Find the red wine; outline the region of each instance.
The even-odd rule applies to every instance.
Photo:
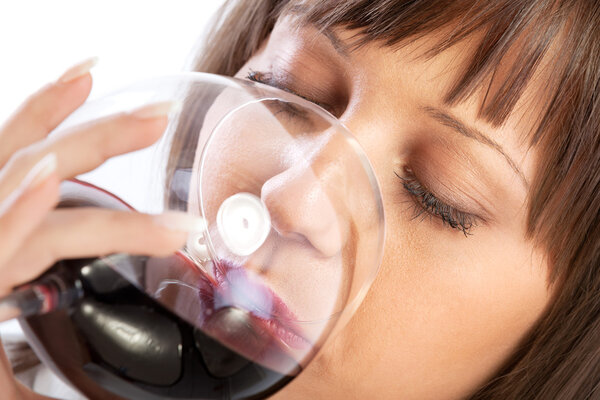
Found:
[[[290,375],[284,375],[254,362],[231,350],[174,314],[130,283],[106,264],[90,260],[65,260],[55,265],[47,274],[56,276],[81,292],[80,298],[67,307],[44,314],[22,319],[21,323],[34,349],[50,367],[84,394],[92,399],[257,399],[269,396],[284,386],[301,370],[298,366]],[[137,256],[122,256],[121,261],[132,264],[149,262],[150,258]],[[218,313],[231,313],[235,314],[236,310],[222,309]],[[290,359],[286,361],[287,365],[298,365]]]

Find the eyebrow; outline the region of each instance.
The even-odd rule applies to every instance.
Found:
[[[473,139],[491,148],[500,154],[519,177],[526,188],[529,188],[529,184],[526,179],[524,174],[517,164],[504,150],[501,145],[477,129],[468,126],[456,118],[444,111],[430,106],[425,106],[421,109],[429,114],[429,115],[442,124],[450,128],[468,138]]]
[[[348,59],[350,56],[348,48],[337,36],[330,28],[326,27],[319,30],[324,36],[328,38],[336,52],[346,59]]]

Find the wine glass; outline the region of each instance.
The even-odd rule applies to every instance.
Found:
[[[172,256],[159,258],[128,254],[115,254],[91,259],[61,260],[40,278],[0,300],[0,306],[18,313],[27,338],[41,359],[60,376],[91,398],[188,399],[236,399],[265,398],[283,387],[310,363],[328,339],[344,326],[363,299],[379,268],[384,238],[383,208],[378,184],[367,157],[349,131],[328,111],[294,94],[255,82],[203,73],[184,73],[144,81],[86,103],[53,134],[59,135],[74,126],[117,112],[126,112],[151,103],[176,100],[182,106],[170,116],[170,123],[160,142],[148,150],[110,160],[95,173],[62,183],[60,207],[92,206],[148,212],[183,211],[202,218],[197,230],[189,234],[186,245]]]

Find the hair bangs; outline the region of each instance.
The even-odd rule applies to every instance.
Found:
[[[454,105],[468,99],[483,87],[488,87],[487,93],[480,107],[479,116],[494,126],[499,126],[508,118],[550,47],[559,37],[572,12],[571,2],[550,0],[535,3],[528,0],[499,0],[491,3],[459,0],[420,0],[402,2],[393,0],[361,0],[341,1],[325,1],[287,2],[278,12],[297,15],[299,23],[310,23],[323,30],[340,26],[357,32],[348,48],[355,49],[374,42],[386,46],[398,48],[415,39],[444,30],[449,30],[450,34],[444,34],[425,55],[432,57],[460,42],[476,35],[480,38],[460,76],[446,95],[445,101],[449,105]],[[497,74],[498,68],[506,59],[511,53],[509,70],[504,74],[502,83],[494,91],[490,90],[491,82]],[[565,66],[554,65],[553,80],[559,81],[565,80]],[[546,93],[547,104],[555,93]]]

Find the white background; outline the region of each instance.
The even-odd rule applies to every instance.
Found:
[[[71,65],[92,56],[98,56],[100,61],[93,71],[95,83],[92,96],[143,78],[180,71],[188,65],[193,48],[206,27],[207,22],[222,1],[218,0],[176,0],[172,1],[134,0],[115,0],[93,1],[71,0],[30,0],[8,1],[2,0],[0,4],[0,121],[4,120],[21,101],[43,84],[57,78]]]
[[[27,96],[44,84],[54,80],[73,64],[92,56],[99,56],[99,62],[92,72],[94,79],[93,97],[143,78],[173,73],[186,69],[191,60],[191,55],[210,18],[221,4],[222,0],[182,0],[170,1],[132,0],[108,0],[100,1],[62,0],[14,1],[2,0],[0,4],[0,121],[4,121]],[[12,324],[0,324],[0,332],[4,334],[17,334],[18,326]]]
[[[54,80],[73,64],[93,56],[99,57],[99,63],[92,71],[94,83],[90,99],[109,93],[137,81],[189,69],[194,51],[211,18],[223,0],[179,0],[175,1],[137,0],[77,1],[73,0],[43,1],[4,1],[0,2],[0,121],[4,120],[27,96],[44,84]],[[145,169],[157,155],[157,149],[151,148],[131,156],[112,159],[104,168],[81,177],[116,194],[140,211],[159,212],[159,208],[154,200],[162,197],[158,190],[151,199],[147,195],[151,175]],[[118,172],[129,171],[149,179],[127,180],[119,179]]]

